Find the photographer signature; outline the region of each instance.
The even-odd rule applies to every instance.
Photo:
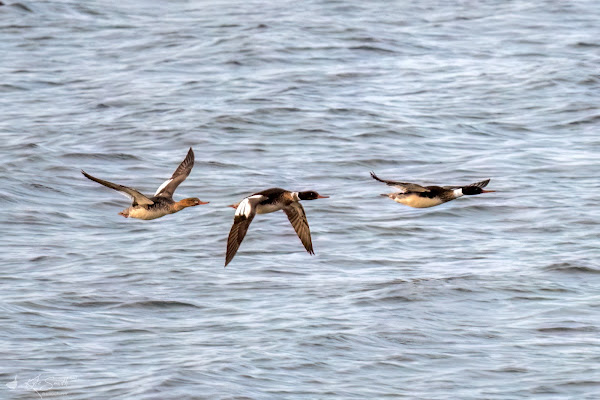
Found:
[[[70,382],[75,380],[78,377],[72,376],[52,376],[41,378],[41,374],[38,374],[37,376],[31,379],[27,380],[23,387],[28,390],[33,391],[38,395],[40,399],[43,399],[43,395],[46,394],[49,396],[56,396],[58,393],[47,393],[53,390],[63,390],[67,388]],[[18,376],[15,376],[14,380],[5,385],[11,390],[16,390],[18,386]],[[60,393],[64,395],[69,393]]]

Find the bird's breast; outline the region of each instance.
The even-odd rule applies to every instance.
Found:
[[[418,208],[426,208],[436,206],[445,202],[439,197],[432,197],[432,198],[420,196],[416,194],[413,193],[409,194],[396,194],[393,200],[397,202],[411,207]]]
[[[261,204],[257,205],[256,210],[257,214],[263,214],[270,213],[281,210],[284,206],[280,203],[269,203],[265,204]]]
[[[130,218],[135,218],[145,220],[150,220],[158,218],[171,213],[171,210],[167,207],[161,207],[147,208],[140,206],[130,208],[128,213]]]

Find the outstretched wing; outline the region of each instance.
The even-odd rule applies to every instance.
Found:
[[[468,185],[469,186],[476,186],[482,188],[486,187],[490,181],[490,179],[488,179],[483,181],[482,181]]]
[[[242,200],[238,205],[235,212],[234,221],[229,234],[226,253],[225,267],[227,266],[234,257],[238,250],[256,213],[256,205],[266,197],[259,195],[253,195]]]
[[[133,203],[132,206],[141,205],[151,205],[155,203],[144,195],[138,191],[134,189],[121,185],[109,182],[92,176],[88,174],[82,170],[82,174],[89,179],[105,186],[123,193],[132,199]]]
[[[286,214],[290,222],[304,246],[309,254],[314,254],[312,244],[310,231],[305,212],[302,205],[298,202],[293,202],[288,206],[282,209]]]
[[[400,182],[388,180],[380,179],[374,172],[370,172],[372,178],[378,181],[385,183],[390,186],[392,186],[398,189],[403,193],[412,192],[428,192],[429,190],[427,188],[417,184],[404,182]]]
[[[189,175],[194,165],[194,154],[191,146],[186,157],[181,163],[178,167],[173,174],[171,178],[164,182],[156,191],[155,196],[162,197],[171,198],[173,194],[176,189]]]
[[[487,186],[490,181],[490,179],[487,179],[485,180],[467,185],[463,186],[446,186],[443,188],[450,189],[455,189],[472,186],[483,188]]]

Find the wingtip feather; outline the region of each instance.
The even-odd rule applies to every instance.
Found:
[[[488,178],[488,179],[482,181],[477,184],[479,186],[482,188],[487,186],[489,183],[491,179],[492,178]]]

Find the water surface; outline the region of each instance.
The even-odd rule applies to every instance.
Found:
[[[477,2],[205,1],[140,2],[76,1],[7,2],[0,9],[0,108],[0,185],[0,228],[4,237],[0,273],[0,382],[1,398],[130,399],[354,399],[377,398],[438,399],[597,399],[600,395],[599,173],[600,7],[597,2]],[[282,212],[257,217],[232,264],[223,269],[226,238],[234,215],[227,205],[267,187],[317,191],[330,199],[305,202],[316,256],[307,255]],[[126,220],[116,214],[128,204],[119,194],[83,178],[79,170],[151,193],[172,173],[191,145],[197,154],[195,168],[174,197],[196,196],[211,203],[153,221]],[[390,189],[368,177],[371,169],[384,178],[431,184],[465,184],[491,177],[492,194],[467,197],[430,209],[410,209],[379,196]]]

